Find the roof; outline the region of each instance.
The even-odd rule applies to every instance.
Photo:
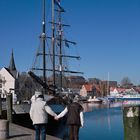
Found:
[[[87,92],[88,91],[89,92],[93,90],[93,85],[91,84],[85,84],[84,86]]]
[[[5,67],[4,67],[9,73],[13,78],[17,78],[18,72],[16,71],[10,71],[10,69]]]

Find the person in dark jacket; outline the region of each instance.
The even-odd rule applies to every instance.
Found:
[[[78,103],[79,99],[80,98],[75,97],[77,98],[74,98],[73,103],[72,103],[65,108],[60,114],[55,117],[56,121],[57,120],[62,117],[66,114],[67,114],[67,123],[69,130],[69,140],[79,140],[79,128],[82,127],[83,127],[84,120],[83,119],[83,107]]]

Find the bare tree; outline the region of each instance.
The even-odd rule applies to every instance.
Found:
[[[131,81],[128,77],[124,77],[121,81],[121,86],[126,87],[124,88],[128,88],[133,85],[131,82]]]

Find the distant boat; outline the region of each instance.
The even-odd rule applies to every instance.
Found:
[[[118,99],[127,100],[140,100],[140,94],[126,94],[128,95],[124,95],[121,97],[117,97]]]
[[[140,100],[140,94],[138,93],[128,93],[123,95],[117,96],[108,96],[108,99],[111,100],[116,100],[114,99],[119,100]]]
[[[91,95],[87,101],[88,102],[98,103],[102,103],[102,100],[97,98],[94,96],[92,99]]]

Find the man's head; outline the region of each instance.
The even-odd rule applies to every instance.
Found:
[[[42,92],[38,91],[35,91],[35,96],[38,97],[40,95],[42,95]]]

